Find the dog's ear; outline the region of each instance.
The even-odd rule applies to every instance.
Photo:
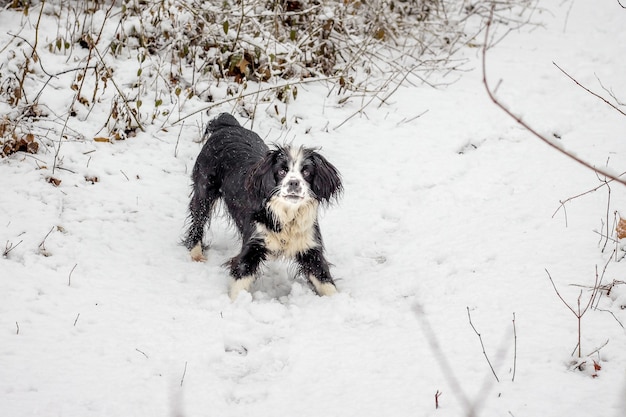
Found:
[[[312,190],[318,198],[324,203],[328,203],[333,199],[337,199],[343,190],[341,179],[338,171],[325,157],[314,151],[309,155],[315,167],[315,174],[311,186]]]
[[[278,150],[270,150],[259,162],[252,167],[245,181],[244,187],[249,192],[261,199],[264,199],[270,196],[276,186],[273,168],[276,161]]]

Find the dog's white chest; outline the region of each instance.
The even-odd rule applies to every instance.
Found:
[[[302,229],[294,225],[289,224],[284,226],[280,232],[274,232],[266,230],[264,234],[265,247],[270,251],[273,256],[292,258],[298,254],[303,253],[317,245],[314,235],[312,227],[308,229]]]
[[[278,233],[267,229],[264,225],[259,225],[259,232],[263,238],[266,247],[273,256],[291,258],[295,256],[319,245],[315,236],[315,224],[317,216],[317,204],[311,204],[302,206],[290,213],[282,207],[271,207],[274,214],[281,225],[281,229]]]

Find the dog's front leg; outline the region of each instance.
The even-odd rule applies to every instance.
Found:
[[[314,287],[318,295],[325,296],[330,296],[337,293],[337,289],[331,276],[328,263],[324,257],[321,248],[317,247],[297,255],[296,259],[300,267],[301,272],[311,283]]]
[[[241,251],[239,255],[231,259],[230,264],[230,273],[232,280],[229,292],[229,295],[232,301],[235,301],[241,291],[249,291],[256,277],[259,268],[261,264],[267,258],[267,250],[262,241],[256,240],[251,240],[244,243]]]

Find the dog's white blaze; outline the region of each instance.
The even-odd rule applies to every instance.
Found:
[[[191,249],[190,254],[193,261],[200,262],[204,262],[207,260],[203,253],[202,245],[203,244],[199,243]]]
[[[250,289],[255,279],[254,276],[246,276],[239,279],[232,279],[231,285],[229,290],[229,294],[231,301],[235,301],[241,292],[241,291],[245,291],[249,292]]]
[[[266,247],[274,256],[292,258],[299,254],[317,246],[319,243],[315,241],[314,227],[317,216],[318,204],[316,200],[311,199],[301,204],[293,204],[285,201],[280,198],[273,198],[268,204],[269,208],[281,225],[281,230],[278,232],[274,232],[268,229],[263,225],[257,224],[257,231],[264,240]]]
[[[308,278],[315,288],[317,293],[322,296],[331,296],[337,293],[336,286],[331,283],[324,283],[319,281],[316,277],[312,275],[308,275]]]
[[[291,160],[290,158],[289,170],[282,181],[280,187],[280,196],[284,197],[289,195],[289,180],[298,180],[302,186],[301,190],[300,197],[307,199],[309,198],[307,184],[301,173],[303,158],[304,156],[301,148],[291,148],[289,152]]]

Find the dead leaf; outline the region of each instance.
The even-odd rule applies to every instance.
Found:
[[[250,63],[245,58],[243,56],[237,65],[241,74],[247,74],[247,68]]]
[[[38,152],[38,146],[39,146],[37,142],[32,142],[27,145],[26,150],[28,153],[35,154]]]
[[[57,187],[61,184],[62,181],[60,179],[53,177],[48,177],[46,181]]]
[[[616,228],[617,235],[619,239],[625,238],[626,236],[626,220],[620,217]]]
[[[105,143],[110,142],[110,139],[107,137],[95,137],[94,140],[96,142]]]
[[[602,368],[600,364],[594,360],[593,363],[594,361],[594,370],[596,371],[600,371]]]
[[[386,30],[383,28],[379,28],[374,34],[374,38],[378,40],[385,40],[386,36]]]

